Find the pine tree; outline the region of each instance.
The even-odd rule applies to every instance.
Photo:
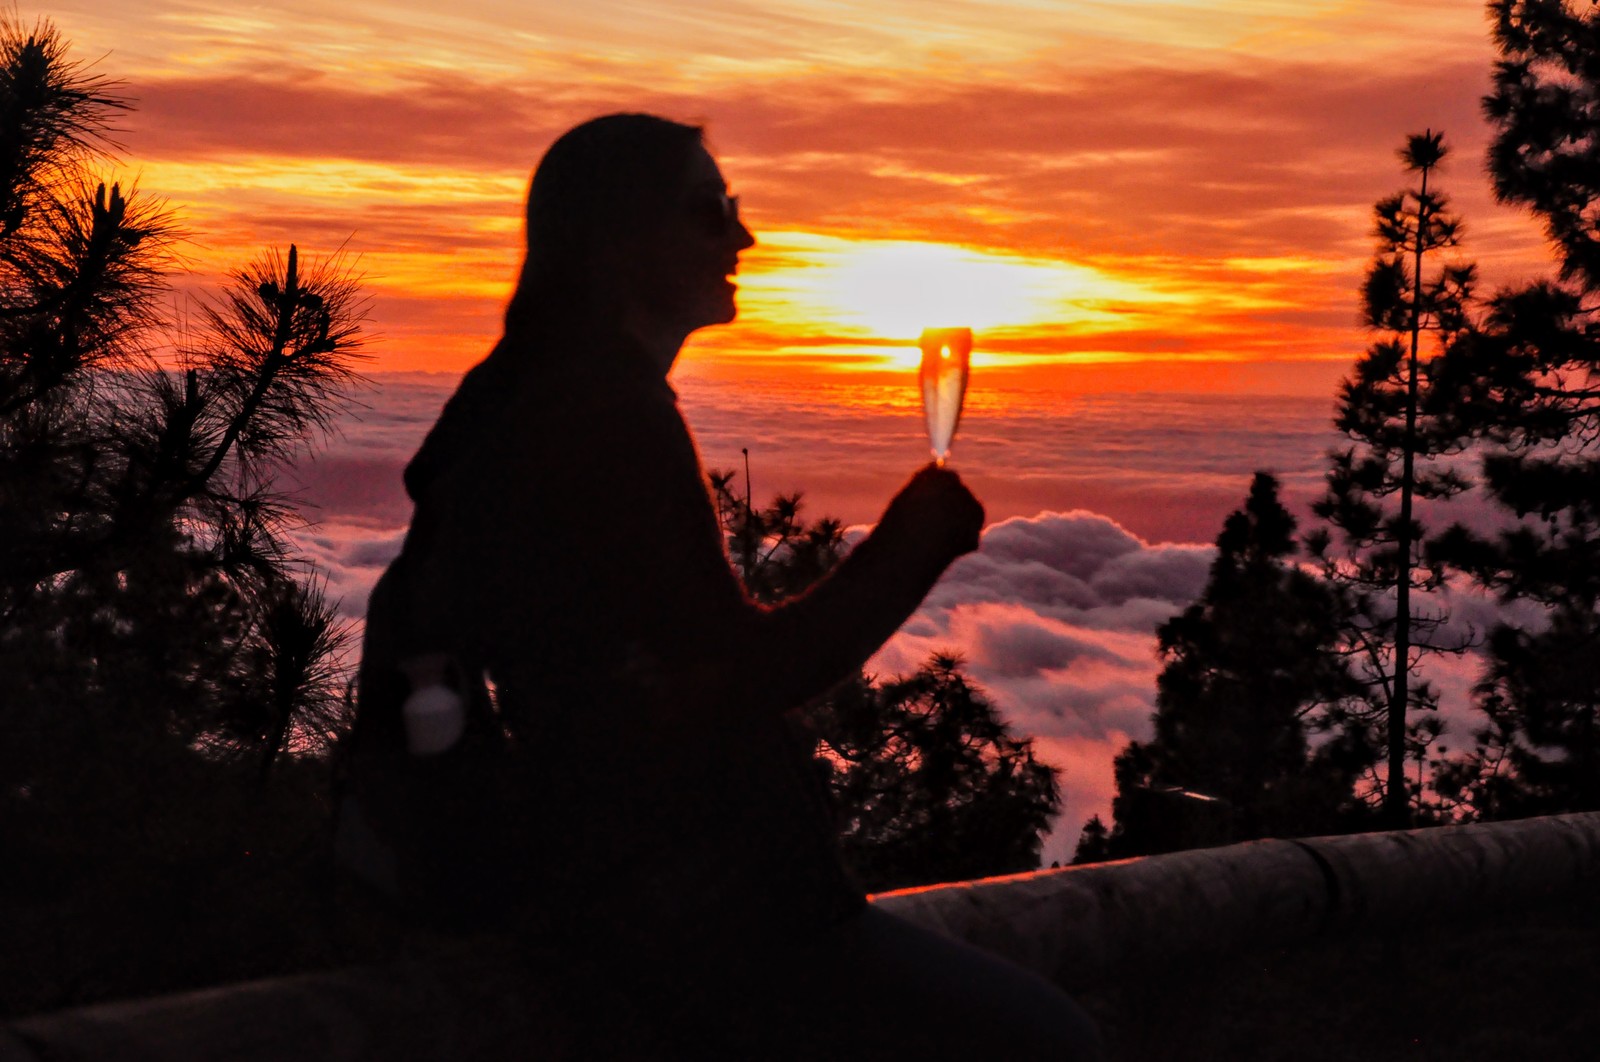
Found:
[[[841,820],[840,840],[846,860],[868,889],[886,889],[1033,870],[1039,866],[1042,841],[1059,807],[1058,770],[1036,760],[1030,738],[1015,736],[986,696],[963,674],[959,657],[938,653],[913,674],[885,681],[864,680],[847,684],[806,711],[805,724],[816,737]]]
[[[846,549],[843,526],[835,519],[824,517],[809,523],[801,516],[802,494],[777,495],[766,509],[754,508],[748,493],[739,498],[735,486],[736,472],[711,470],[708,479],[721,523],[725,531],[728,552],[751,598],[768,605],[803,592],[841,561]]]
[[[1500,56],[1494,67],[1493,89],[1483,102],[1485,115],[1497,129],[1488,154],[1489,173],[1501,201],[1526,206],[1542,220],[1560,259],[1560,276],[1591,292],[1600,287],[1600,217],[1593,208],[1594,194],[1600,185],[1594,136],[1600,117],[1600,16],[1594,4],[1569,0],[1493,0],[1489,5],[1493,38]]]
[[[1600,155],[1600,9],[1569,0],[1496,0],[1490,7],[1499,59],[1484,110],[1495,129],[1488,166],[1500,200],[1525,207],[1543,222],[1558,257],[1559,277],[1497,294],[1483,328],[1453,353],[1453,370],[1474,397],[1475,428],[1493,448],[1484,459],[1484,485],[1511,525],[1489,537],[1454,528],[1439,553],[1503,599],[1538,605],[1544,612],[1543,623],[1496,628],[1488,638],[1488,663],[1477,693],[1486,718],[1474,755],[1450,765],[1442,780],[1473,814],[1487,817],[1600,808],[1600,595],[1600,323],[1596,319],[1600,272]]]
[[[1341,385],[1336,425],[1354,444],[1331,454],[1327,493],[1313,508],[1339,532],[1343,554],[1331,554],[1327,534],[1313,535],[1307,542],[1323,560],[1326,575],[1349,589],[1347,633],[1352,655],[1368,686],[1369,710],[1350,714],[1349,721],[1386,747],[1387,770],[1374,780],[1388,824],[1396,829],[1408,825],[1423,788],[1406,780],[1407,759],[1422,754],[1438,731],[1436,691],[1416,676],[1420,657],[1429,652],[1463,652],[1467,644],[1436,640],[1447,616],[1415,610],[1412,594],[1441,587],[1446,570],[1429,562],[1417,503],[1448,500],[1470,486],[1455,464],[1442,459],[1462,451],[1466,438],[1451,387],[1436,385],[1437,352],[1424,356],[1423,333],[1434,333],[1442,351],[1468,332],[1476,271],[1470,263],[1432,266],[1439,253],[1459,244],[1460,221],[1448,212],[1448,201],[1429,182],[1447,153],[1442,134],[1430,132],[1409,136],[1399,155],[1406,170],[1418,175],[1419,186],[1379,201],[1375,208],[1378,253],[1367,274],[1363,292],[1365,324],[1384,333]]]
[[[71,840],[81,873],[117,848],[147,846],[161,813],[203,814],[202,806],[186,807],[181,778],[215,778],[214,767],[233,757],[268,771],[288,748],[314,748],[342,709],[341,624],[286,542],[293,511],[274,478],[338,409],[351,383],[362,300],[354,282],[335,265],[304,263],[294,247],[247,265],[196,322],[169,322],[162,306],[179,228],[158,201],[95,173],[108,162],[107,124],[125,105],[108,81],[85,74],[53,27],[0,19],[0,543],[0,665],[8,679],[0,710],[0,818],[28,843],[51,849]]]
[[[840,839],[845,858],[867,888],[884,889],[1036,869],[1043,839],[1060,805],[1058,770],[1035,759],[1032,738],[1014,735],[982,691],[966,677],[959,657],[938,653],[912,675],[883,680],[857,675],[801,711],[797,720],[815,746],[819,769],[825,772],[840,822]],[[712,470],[708,480],[722,522],[731,559],[754,600],[770,604],[803,592],[839,562],[846,550],[843,527],[833,519],[805,520],[800,494],[780,495],[764,510],[752,507],[748,485],[741,498],[734,472]]]
[[[1336,735],[1313,744],[1309,737],[1332,726],[1329,721],[1355,689],[1340,651],[1339,593],[1296,564],[1295,521],[1279,502],[1276,478],[1258,471],[1245,504],[1225,520],[1207,585],[1199,600],[1159,628],[1158,641],[1165,665],[1158,679],[1154,738],[1130,744],[1115,760],[1114,827],[1103,853],[1121,857],[1276,835],[1294,836],[1337,829],[1353,815],[1353,782],[1365,764],[1365,750]]]

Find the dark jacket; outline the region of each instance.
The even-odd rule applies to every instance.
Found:
[[[416,512],[402,554],[373,595],[363,662],[360,742],[380,750],[391,770],[434,769],[398,755],[396,660],[425,651],[452,653],[477,704],[473,739],[511,778],[488,783],[482,766],[462,769],[482,791],[462,797],[457,832],[494,853],[481,866],[452,854],[462,873],[498,879],[516,906],[631,937],[803,932],[856,911],[863,896],[841,867],[818,769],[784,715],[857,670],[912,612],[949,560],[890,514],[831,575],[804,596],[771,608],[750,601],[732,571],[695,447],[672,390],[641,349],[617,338],[535,349],[507,340],[465,379],[405,475]],[[474,801],[497,805],[474,820]]]

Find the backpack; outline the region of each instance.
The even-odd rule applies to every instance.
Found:
[[[444,646],[443,686],[453,691],[465,716],[458,738],[442,750],[418,753],[406,727],[405,707],[415,692],[395,648],[410,641],[395,628],[407,619],[404,604],[405,558],[403,554],[381,577],[371,596],[355,699],[356,723],[341,749],[335,777],[334,859],[348,872],[416,922],[439,928],[462,931],[489,928],[503,921],[525,889],[525,836],[519,828],[527,776],[501,723],[483,670],[473,668],[470,654]]]

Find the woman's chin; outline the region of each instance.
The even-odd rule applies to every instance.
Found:
[[[724,324],[732,322],[737,315],[736,287],[730,283],[724,298],[718,300],[715,308],[709,308],[710,324]]]
[[[723,280],[720,291],[708,288],[701,291],[698,297],[680,304],[678,316],[688,324],[690,331],[709,326],[730,323],[737,316],[736,285]]]

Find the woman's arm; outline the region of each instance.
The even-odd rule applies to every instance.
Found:
[[[951,561],[977,547],[984,511],[954,473],[930,466],[918,472],[897,495],[873,530],[837,567],[803,595],[769,608],[743,600],[733,614],[715,617],[706,627],[726,648],[697,653],[694,646],[685,646],[683,684],[691,699],[729,712],[786,710],[798,706],[859,670],[911,615]]]
[[[510,420],[518,435],[499,443],[463,479],[474,487],[442,502],[453,511],[454,531],[440,540],[467,568],[476,567],[491,638],[504,641],[502,655],[547,650],[597,672],[588,678],[665,726],[721,726],[754,712],[780,712],[796,707],[857,671],[912,613],[951,560],[976,548],[983,509],[952,472],[926,467],[899,492],[875,528],[830,574],[803,596],[769,608],[749,601],[729,566],[715,513],[691,439],[665,387],[656,397],[623,394],[587,405],[575,403]]]

